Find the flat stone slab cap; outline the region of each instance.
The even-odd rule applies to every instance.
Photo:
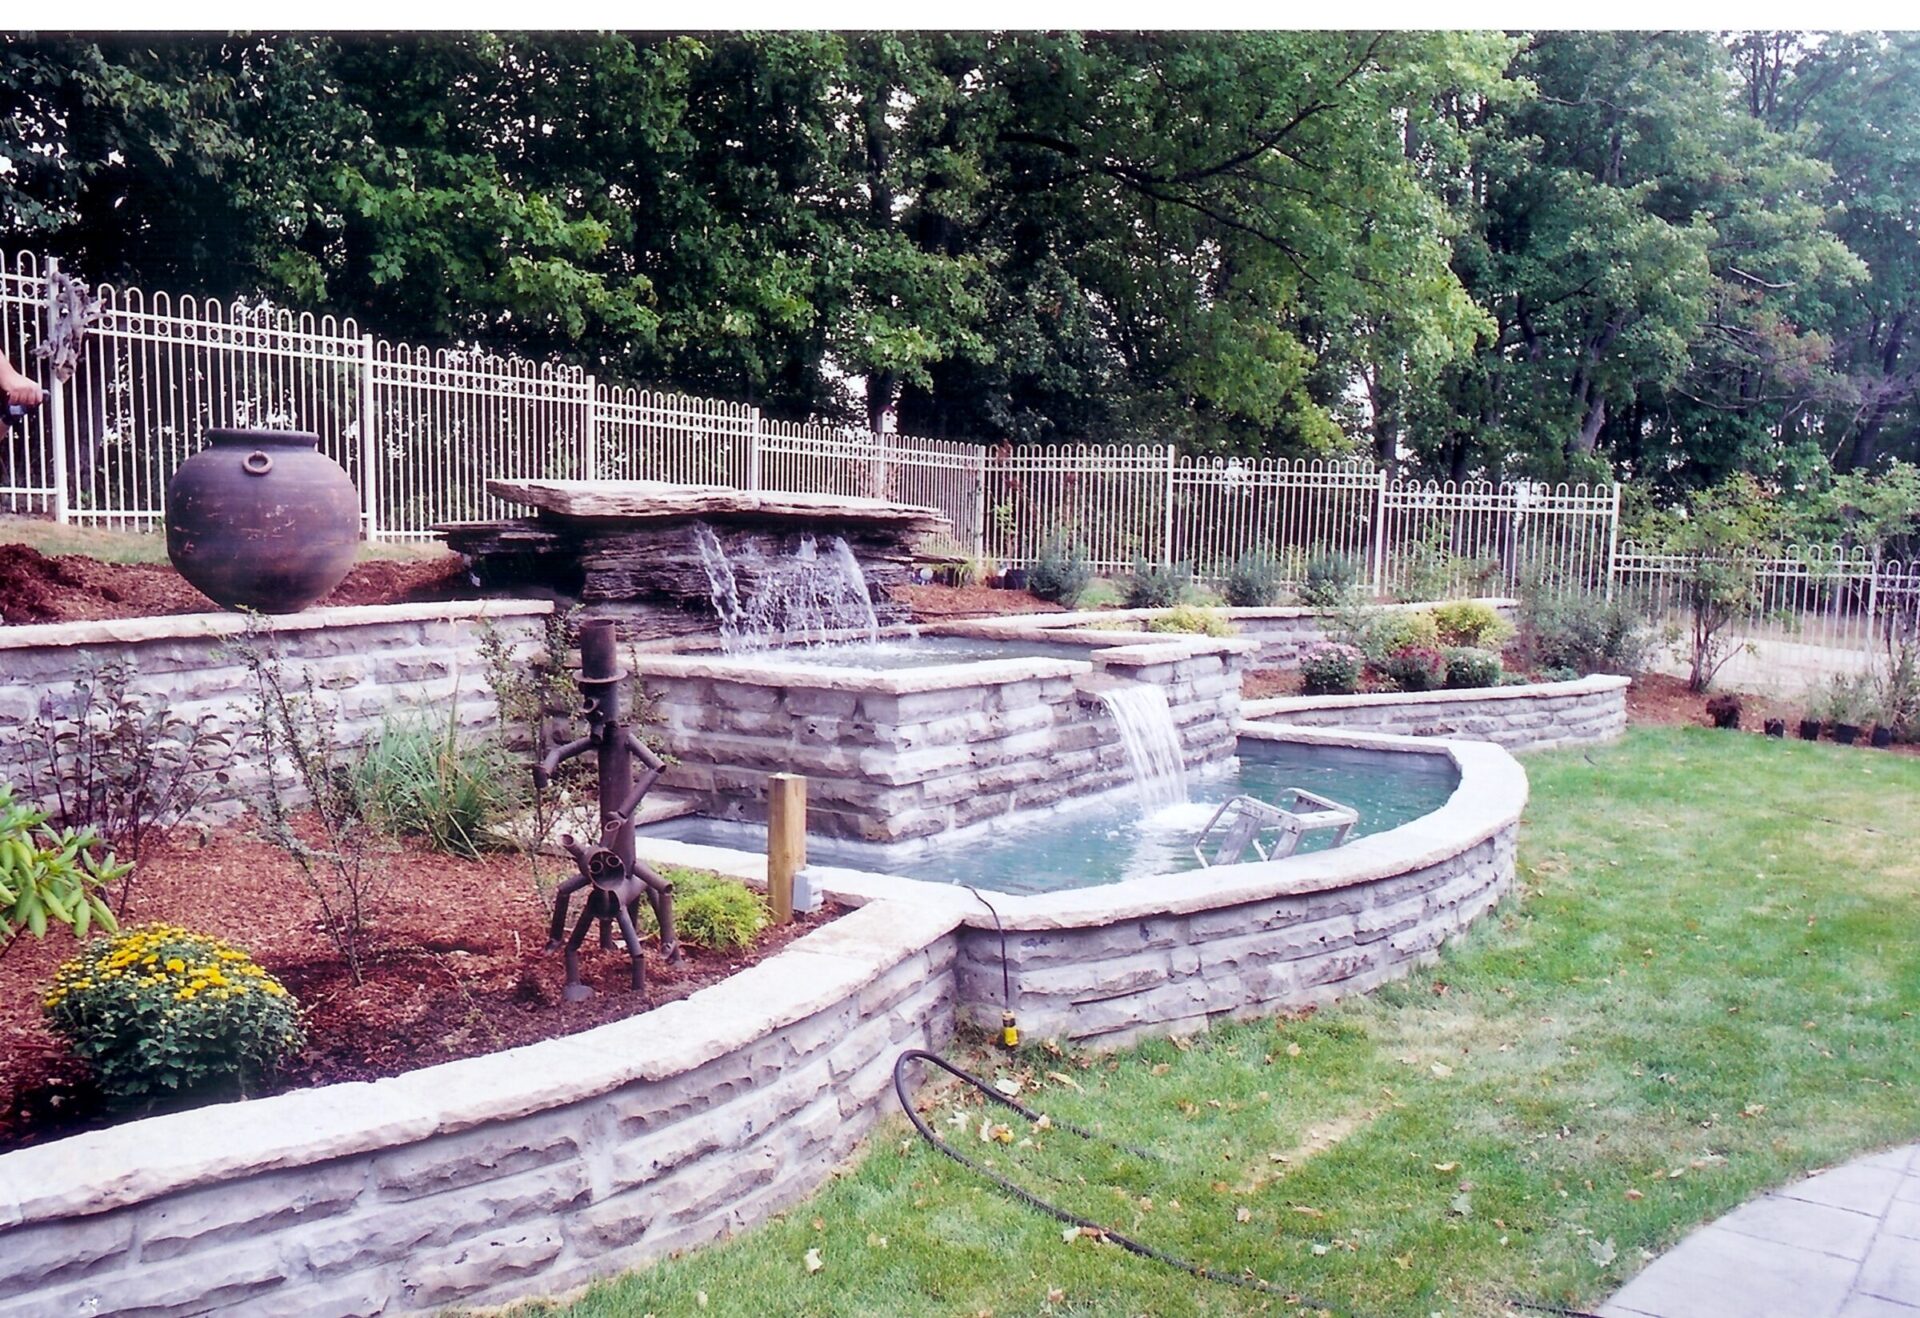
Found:
[[[751,491],[640,480],[604,481],[488,479],[487,492],[507,502],[525,504],[561,517],[616,519],[660,519],[735,515],[815,521],[825,518],[896,526],[916,532],[949,528],[949,519],[936,509],[867,498],[828,494]]]

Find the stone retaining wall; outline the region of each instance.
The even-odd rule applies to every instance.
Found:
[[[1597,675],[1573,681],[1480,689],[1367,695],[1283,697],[1245,702],[1246,717],[1296,727],[1365,729],[1421,737],[1456,737],[1490,741],[1509,750],[1524,751],[1602,743],[1619,738],[1627,727],[1626,693],[1631,681],[1627,677]]]
[[[384,718],[416,708],[444,720],[450,701],[462,726],[474,728],[492,724],[495,706],[479,651],[484,625],[492,625],[516,646],[531,646],[553,605],[545,601],[477,601],[331,608],[260,618],[257,644],[279,656],[288,690],[297,691],[310,673],[317,691],[335,712],[336,734],[344,745],[356,745],[377,732]],[[166,701],[174,716],[191,721],[206,716],[238,737],[250,724],[255,684],[232,647],[245,639],[247,620],[236,613],[216,613],[105,621],[0,627],[0,780],[21,784],[44,752],[28,732],[43,699],[63,709],[73,696],[75,675],[89,667],[122,661],[134,670],[129,691],[145,699],[150,713]],[[250,794],[260,773],[242,748],[227,784],[212,789],[206,803],[232,805]]]
[[[454,1302],[484,1306],[559,1291],[746,1227],[810,1194],[894,1103],[890,1065],[902,1048],[942,1048],[952,1031],[953,918],[885,905],[846,916],[733,979],[653,1012],[573,1036],[376,1082],[333,1086],[160,1117],[0,1155],[0,1318],[39,1318],[51,1314],[136,1313],[154,1318],[208,1311],[311,1317],[427,1312]]]
[[[764,821],[767,775],[791,771],[809,776],[809,828],[819,835],[882,843],[910,841],[1120,785],[1131,773],[1116,725],[1095,694],[1102,682],[1131,680],[1155,684],[1165,693],[1190,768],[1233,755],[1241,662],[1250,645],[1238,640],[1157,639],[1151,643],[1089,650],[1089,660],[1015,659],[962,663],[894,672],[781,667],[774,661],[659,654],[637,655],[637,674],[655,703],[660,729],[677,761],[664,783],[694,798],[701,813],[728,820]]]

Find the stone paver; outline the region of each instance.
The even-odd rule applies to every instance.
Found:
[[[1920,1318],[1920,1145],[1874,1154],[1762,1196],[1696,1232],[1646,1268],[1597,1311],[1604,1318],[1908,1318]]]

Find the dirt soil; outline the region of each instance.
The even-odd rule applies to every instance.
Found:
[[[624,950],[601,951],[592,932],[581,950],[583,978],[599,992],[583,1002],[563,1002],[561,953],[544,951],[558,861],[544,859],[545,887],[537,887],[525,855],[505,853],[467,862],[408,843],[390,857],[393,881],[376,913],[373,947],[363,983],[355,984],[319,922],[318,908],[286,854],[238,823],[204,834],[189,826],[151,845],[136,871],[122,925],[164,920],[228,939],[252,952],[301,1001],[309,1043],[269,1092],[385,1076],[570,1034],[660,1006],[725,979],[845,911],[832,904],[762,935],[755,946],[735,953],[685,947],[679,963],[664,962],[651,935],[645,943],[646,992],[634,993]],[[0,1152],[110,1123],[83,1067],[43,1025],[40,1001],[59,963],[77,950],[71,934],[53,930],[42,942],[22,936],[0,958]]]
[[[1042,599],[1025,590],[1009,590],[981,585],[951,586],[930,584],[898,586],[891,592],[896,600],[908,606],[915,621],[941,621],[957,619],[1068,611],[1062,605]]]
[[[1700,694],[1691,692],[1683,678],[1661,674],[1642,674],[1635,677],[1628,693],[1629,722],[1636,725],[1714,726],[1706,707],[1707,701],[1719,693]],[[1787,738],[1799,738],[1798,723],[1805,713],[1804,703],[1777,696],[1741,692],[1741,731],[1762,736],[1767,719],[1785,720]],[[1920,743],[1896,743],[1884,749],[1901,754],[1920,756]],[[1864,735],[1854,744],[1860,749],[1871,750]]]
[[[167,564],[111,564],[81,555],[45,556],[29,545],[0,543],[0,621],[9,624],[61,622],[208,612],[218,608]],[[340,586],[317,607],[450,599],[474,595],[459,557],[450,553],[421,559],[367,561],[355,565]]]

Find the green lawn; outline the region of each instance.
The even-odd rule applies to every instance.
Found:
[[[1637,731],[1614,749],[1533,756],[1518,894],[1425,974],[1305,1019],[1225,1027],[1185,1048],[1159,1042],[1116,1055],[968,1052],[981,1066],[1019,1074],[1034,1106],[1155,1151],[1144,1159],[1015,1122],[1032,1146],[980,1142],[981,1109],[950,1090],[928,1091],[933,1124],[1047,1196],[1181,1256],[1275,1280],[1343,1314],[1499,1314],[1514,1300],[1591,1305],[1687,1231],[1772,1184],[1868,1150],[1920,1138],[1916,1014],[1920,1004],[1920,758],[1692,729]],[[1063,1240],[1060,1224],[1010,1200],[918,1141],[897,1119],[875,1132],[863,1162],[804,1205],[736,1240],[597,1287],[564,1312],[580,1315],[1291,1313],[1296,1305],[1187,1276],[1088,1239]]]

